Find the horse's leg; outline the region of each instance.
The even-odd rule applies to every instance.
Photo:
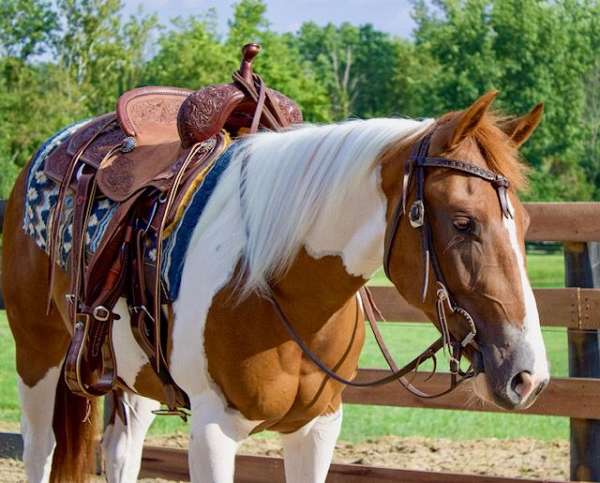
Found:
[[[342,421],[342,406],[336,412],[318,417],[294,433],[282,435],[286,483],[318,483],[325,482],[335,447],[336,442],[340,432]]]
[[[50,475],[53,455],[56,444],[56,440],[53,428],[53,417],[57,384],[61,373],[60,366],[49,368],[46,373],[37,383],[30,387],[22,378],[18,377],[18,387],[21,404],[21,431],[24,442],[23,459],[28,482],[48,482]]]
[[[119,415],[115,414],[112,422],[106,426],[102,440],[102,446],[104,455],[106,476],[109,483],[136,482],[140,469],[143,445],[146,433],[155,417],[152,412],[160,407],[160,403],[125,390],[119,397],[121,399],[127,422],[126,426]]]
[[[191,420],[191,433],[189,453],[189,464],[191,481],[195,483],[232,483],[234,476],[235,455],[239,446],[243,440],[247,438],[258,422],[246,420],[239,412],[226,407],[223,401],[215,392],[209,390],[201,394],[191,398],[192,415]]]

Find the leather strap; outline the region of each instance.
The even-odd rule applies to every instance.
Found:
[[[374,380],[362,382],[358,382],[341,377],[334,371],[325,365],[321,360],[308,346],[290,322],[274,295],[271,293],[265,297],[273,306],[276,314],[291,338],[301,349],[305,356],[309,359],[323,372],[332,379],[345,385],[356,387],[370,387],[383,385],[398,379],[403,376],[412,372],[423,362],[431,358],[443,347],[442,338],[438,339],[428,347],[418,356],[401,368],[394,371],[388,375]]]
[[[67,192],[76,170],[78,168],[80,159],[83,154],[106,128],[116,121],[112,117],[104,126],[81,146],[70,162],[63,181],[60,186],[55,209],[54,212],[48,245],[49,260],[48,277],[48,292],[46,313],[49,314],[51,309],[52,297],[56,268],[56,264],[59,232]]]

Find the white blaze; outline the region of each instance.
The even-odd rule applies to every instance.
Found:
[[[525,333],[525,339],[530,345],[534,355],[533,377],[539,381],[547,379],[549,375],[548,362],[540,325],[538,309],[526,270],[525,262],[518,238],[516,224],[514,218],[504,218],[504,224],[509,234],[510,242],[515,255],[519,272],[525,308],[525,316],[523,321],[523,325]],[[511,213],[515,212],[508,196],[507,199]]]

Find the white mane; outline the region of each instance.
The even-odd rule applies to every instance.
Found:
[[[432,121],[418,121],[406,119],[373,119],[348,121],[343,123],[323,126],[307,125],[279,133],[262,133],[254,135],[244,141],[244,147],[235,154],[231,164],[246,163],[241,198],[242,217],[248,237],[242,253],[244,268],[240,287],[243,296],[255,290],[264,291],[268,289],[268,281],[284,274],[300,250],[308,232],[315,222],[323,206],[348,194],[348,190],[364,180],[373,168],[378,155],[391,143],[417,135],[426,129]]]

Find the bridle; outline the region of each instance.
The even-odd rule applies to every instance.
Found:
[[[265,296],[272,304],[278,317],[292,339],[299,345],[305,356],[330,378],[345,385],[357,387],[369,387],[382,385],[396,380],[411,393],[422,398],[433,398],[442,396],[454,390],[459,384],[475,375],[472,365],[465,371],[460,368],[462,356],[466,347],[471,346],[478,352],[476,325],[473,318],[466,309],[458,305],[448,289],[438,258],[433,247],[433,236],[430,222],[426,214],[425,183],[426,168],[443,168],[461,172],[488,181],[496,189],[503,217],[513,218],[508,199],[509,180],[503,176],[468,162],[440,157],[428,157],[433,131],[430,131],[414,148],[405,165],[402,183],[402,196],[395,209],[385,237],[384,268],[386,275],[390,278],[391,254],[395,244],[401,221],[406,212],[408,192],[414,178],[416,185],[416,198],[408,212],[409,225],[420,232],[422,253],[424,258],[423,286],[421,295],[424,303],[428,291],[430,270],[432,266],[436,288],[436,311],[438,327],[442,335],[418,356],[402,367],[398,367],[390,353],[377,326],[375,312],[378,311],[367,288],[363,287],[360,292],[363,306],[376,340],[391,371],[388,375],[375,380],[360,382],[345,379],[324,364],[321,360],[307,345],[292,325],[272,292]],[[414,371],[426,360],[432,359],[434,367],[431,376],[437,368],[436,353],[442,349],[446,350],[449,357],[450,383],[448,388],[436,394],[427,394],[416,388],[405,376]],[[460,341],[450,331],[447,319],[447,310],[464,318],[467,333]]]

